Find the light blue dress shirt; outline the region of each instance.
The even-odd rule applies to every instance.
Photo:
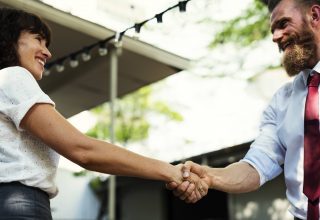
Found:
[[[298,218],[306,218],[307,208],[307,197],[303,194],[304,156],[304,114],[305,102],[308,89],[307,86],[307,80],[312,71],[311,69],[306,69],[298,74],[292,82],[288,83],[279,89],[273,97],[269,105],[263,113],[260,128],[260,134],[252,144],[248,152],[242,161],[249,163],[257,170],[260,176],[260,185],[276,177],[284,170],[285,181],[287,188],[286,195],[291,205],[289,211]],[[320,62],[312,69],[320,73]]]

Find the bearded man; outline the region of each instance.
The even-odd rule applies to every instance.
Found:
[[[287,190],[286,194],[291,206],[289,210],[297,219],[319,220],[320,174],[320,146],[319,113],[320,53],[320,0],[266,0],[271,14],[271,30],[274,42],[278,44],[279,48],[283,53],[282,63],[289,76],[295,76],[294,80],[280,88],[273,97],[269,105],[264,111],[261,123],[260,133],[243,159],[224,168],[213,168],[199,165],[189,161],[185,165],[185,171],[197,173],[206,183],[198,190],[204,190],[208,187],[226,192],[235,193],[247,192],[255,190],[284,171]],[[194,202],[198,200],[192,191],[195,185],[185,182],[178,186],[173,183],[168,184],[167,188],[174,190],[174,194],[187,202]]]

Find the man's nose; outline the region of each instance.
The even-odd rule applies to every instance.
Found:
[[[278,29],[277,29],[275,30],[274,30],[272,38],[273,42],[277,43],[280,42],[283,37],[283,31]]]

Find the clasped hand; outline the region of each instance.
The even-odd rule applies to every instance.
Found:
[[[191,161],[188,161],[184,164],[180,164],[175,167],[181,170],[182,178],[181,183],[173,182],[167,183],[166,186],[167,189],[172,190],[174,195],[187,203],[194,203],[198,201],[206,195],[211,184],[210,179],[205,166],[202,166]]]

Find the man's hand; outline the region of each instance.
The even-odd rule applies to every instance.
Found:
[[[183,200],[187,203],[194,203],[198,201],[206,195],[211,184],[209,175],[208,175],[204,165],[202,166],[191,161],[187,161],[182,167],[182,175],[185,181],[183,182],[179,185],[177,183],[173,182],[166,184],[167,189],[172,190],[173,190],[173,194]],[[180,166],[182,165],[177,165]]]

